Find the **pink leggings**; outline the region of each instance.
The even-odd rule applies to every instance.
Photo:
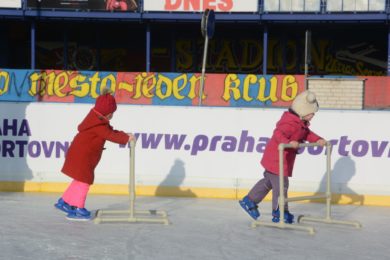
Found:
[[[70,184],[67,189],[64,193],[62,197],[63,200],[70,205],[73,206],[80,208],[84,208],[86,199],[89,189],[90,185],[76,180],[73,180]]]

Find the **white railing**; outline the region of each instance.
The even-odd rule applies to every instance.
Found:
[[[326,11],[329,12],[376,12],[381,11],[385,12],[386,10],[386,0],[326,0]]]
[[[386,12],[386,0],[321,0],[263,0],[263,12],[305,12],[321,12],[321,4],[325,5],[326,12]]]
[[[321,0],[264,0],[263,4],[264,6],[263,11],[266,12],[320,12],[321,10]]]

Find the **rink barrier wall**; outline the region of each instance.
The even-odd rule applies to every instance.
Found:
[[[112,123],[114,128],[134,133],[137,137],[136,182],[138,195],[162,196],[226,198],[241,198],[263,175],[264,170],[260,163],[266,145],[277,120],[287,109],[200,107],[144,106],[119,105]],[[1,190],[24,191],[63,192],[70,179],[61,172],[67,150],[77,130],[77,126],[91,109],[90,104],[30,103],[0,102],[0,112],[4,111],[0,118],[0,176]],[[388,173],[390,153],[389,131],[390,133],[389,111],[320,110],[312,121],[311,129],[331,142],[334,148],[332,155],[332,194],[337,194],[337,202],[371,205],[389,204],[390,190],[390,177]],[[128,147],[107,142],[102,159],[95,171],[95,180],[91,192],[111,194],[117,192],[121,194],[127,194],[128,176]],[[324,174],[323,159],[325,152],[322,148],[309,148],[302,150],[297,158],[290,184],[289,192],[305,192],[310,195],[324,191]],[[208,127],[199,127],[199,122]]]
[[[177,187],[167,187],[136,185],[136,196],[156,196],[157,189],[159,189],[159,196],[165,197],[189,197],[238,200],[245,196],[249,191],[249,189],[215,188],[193,187],[180,187],[179,191]],[[0,192],[35,192],[62,193],[70,183],[25,182],[0,182]],[[381,206],[390,207],[390,196],[380,195],[348,194],[342,194],[332,193],[332,204],[347,205]],[[95,184],[91,186],[89,194],[102,195],[129,195],[128,185],[120,184]],[[289,192],[289,197],[308,196],[312,196],[314,192]],[[272,197],[271,193],[265,197],[264,201],[271,201]],[[192,195],[186,196],[185,191],[191,189]],[[317,203],[325,203],[325,199],[321,200],[316,200]],[[309,201],[297,202],[300,203],[306,203]]]

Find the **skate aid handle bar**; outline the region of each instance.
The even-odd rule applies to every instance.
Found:
[[[320,144],[316,143],[300,143],[298,147],[300,148],[304,147],[308,147],[321,146]],[[286,148],[292,148],[294,147],[290,144],[281,143],[278,147],[279,151],[282,150],[284,150]],[[331,143],[327,141],[326,141],[325,145],[328,149],[331,145]]]
[[[130,141],[128,141],[128,144],[130,144],[130,147],[135,147],[137,142],[137,140],[134,135],[134,139]]]

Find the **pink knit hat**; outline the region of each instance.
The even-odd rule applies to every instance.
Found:
[[[117,105],[115,99],[111,94],[107,93],[107,94],[100,95],[96,100],[94,109],[103,115],[106,116],[111,113],[115,112],[117,108]]]

